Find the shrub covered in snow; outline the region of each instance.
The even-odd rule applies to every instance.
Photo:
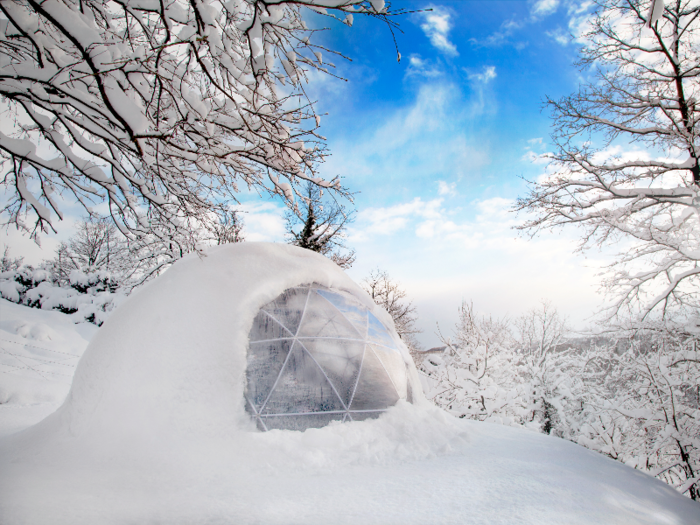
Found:
[[[49,270],[25,266],[0,273],[0,296],[15,303],[46,310],[56,310],[71,315],[75,322],[90,322],[100,326],[114,309],[126,296],[126,292],[108,271],[95,271],[90,268],[74,270],[70,273],[68,283],[62,285],[57,276]]]

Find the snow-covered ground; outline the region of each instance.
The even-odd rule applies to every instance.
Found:
[[[413,404],[401,401],[378,419],[338,424],[303,432],[283,431],[258,432],[244,408],[242,395],[247,334],[257,309],[291,286],[311,281],[357,294],[359,289],[327,261],[294,248],[251,245],[216,249],[203,259],[190,257],[126,300],[98,331],[88,325],[73,325],[65,316],[1,302],[2,354],[0,441],[0,524],[96,524],[148,523],[187,524],[439,523],[478,524],[700,524],[700,506],[656,479],[569,442],[520,429],[453,418],[416,395]],[[92,340],[76,371],[73,385],[63,405],[41,422],[20,432],[56,409],[65,396],[75,364],[92,334]]]
[[[54,411],[62,404],[70,387],[75,368],[91,337],[97,330],[97,326],[87,323],[75,324],[69,316],[59,312],[28,308],[0,298],[0,437],[13,433],[35,424]]]

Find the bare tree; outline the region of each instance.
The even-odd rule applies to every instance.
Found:
[[[76,270],[83,270],[92,272],[101,270],[112,273],[119,281],[126,280],[136,272],[140,266],[137,257],[130,250],[125,238],[109,219],[89,217],[78,224],[75,234],[67,241],[61,242],[56,250],[56,257],[45,265],[51,270],[56,280],[61,284],[70,283],[70,274]]]
[[[580,67],[588,73],[593,67],[596,77],[572,96],[546,101],[553,113],[555,151],[551,153],[548,174],[532,184],[530,194],[518,200],[515,209],[533,214],[521,227],[534,233],[540,230],[576,224],[583,229],[581,249],[628,240],[633,242],[612,265],[604,284],[614,297],[609,316],[631,313],[646,318],[653,310],[667,316],[673,307],[693,309],[699,308],[700,262],[700,178],[698,133],[700,84],[700,57],[698,50],[700,7],[696,1],[682,0],[616,0],[600,0],[585,33]]]
[[[413,354],[421,348],[414,335],[420,332],[415,325],[417,319],[416,309],[411,301],[405,302],[406,293],[399,284],[391,279],[387,272],[375,269],[361,283],[364,289],[376,303],[387,311],[393,319],[396,331]]]
[[[345,231],[349,222],[353,219],[353,211],[349,212],[334,199],[325,199],[321,188],[309,182],[305,186],[300,206],[297,206],[296,212],[288,211],[286,217],[286,226],[288,239],[291,244],[323,254],[344,269],[350,268],[355,260],[355,250],[343,251],[347,249],[344,243]]]
[[[4,272],[13,271],[18,269],[22,266],[24,258],[22,257],[11,257],[10,252],[10,246],[4,245],[2,258],[0,260],[0,272]]]
[[[211,226],[209,230],[214,242],[218,245],[241,242],[245,240],[243,233],[244,222],[237,211],[233,211],[225,209],[219,214],[219,220]]]
[[[541,356],[557,349],[557,347],[564,343],[568,330],[565,319],[560,316],[558,312],[549,301],[543,300],[538,308],[533,308],[516,320],[515,324],[519,337],[518,343],[522,351],[537,356]]]
[[[14,127],[11,135],[0,134],[1,180],[10,196],[1,211],[9,222],[34,235],[56,229],[56,220],[63,218],[63,199],[77,200],[89,213],[94,203],[107,202],[112,219],[124,235],[132,237],[150,236],[146,246],[157,240],[174,254],[182,250],[173,233],[212,221],[210,210],[217,203],[235,198],[240,185],[280,195],[291,205],[300,180],[343,194],[338,178],[327,181],[317,177],[316,166],[325,156],[325,140],[317,132],[321,120],[303,89],[310,69],[328,73],[334,66],[322,56],[333,52],[309,41],[314,32],[301,20],[304,6],[352,24],[352,13],[378,17],[390,23],[383,0],[243,0],[231,3],[220,0],[176,1],[104,0],[9,0],[0,3],[0,97],[5,107],[3,119]]]

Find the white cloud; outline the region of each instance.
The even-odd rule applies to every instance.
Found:
[[[530,139],[526,142],[531,146],[525,147],[525,152],[520,160],[538,165],[545,165],[550,162],[549,153],[537,153],[531,149],[534,149],[542,151],[546,146],[542,137]]]
[[[491,162],[490,142],[487,138],[469,131],[475,115],[468,105],[465,112],[464,95],[455,84],[443,82],[431,82],[419,86],[415,99],[411,105],[389,114],[376,114],[375,126],[365,128],[361,135],[349,135],[343,140],[336,140],[333,145],[333,153],[321,167],[321,174],[329,179],[338,174],[352,176],[352,184],[372,188],[372,180],[378,177],[395,184],[395,192],[401,192],[403,188],[411,189],[414,184],[421,184],[428,180],[436,181],[449,175],[452,180],[470,181],[479,175],[484,166]],[[361,195],[357,202],[361,205],[364,200],[371,206],[373,189]],[[479,94],[475,90],[470,99],[479,103]]]
[[[457,196],[456,187],[456,183],[448,183],[445,181],[440,180],[438,183],[438,194],[442,196],[446,195],[453,196]]]
[[[455,313],[462,300],[474,300],[476,308],[484,314],[516,316],[536,305],[541,298],[551,299],[563,315],[570,315],[573,326],[582,327],[585,319],[595,311],[602,299],[596,293],[601,267],[609,261],[606,254],[587,253],[587,258],[574,252],[578,239],[575,230],[553,234],[545,233],[533,239],[521,238],[513,228],[524,220],[510,211],[513,201],[502,196],[463,203],[465,208],[451,208],[441,199],[414,199],[359,214],[356,228],[366,234],[362,238],[351,237],[348,242],[362,254],[350,275],[359,281],[372,269],[378,267],[389,270],[392,277],[400,281],[418,309],[419,327],[425,331],[419,338],[427,347],[439,344],[434,332],[438,320],[444,336],[448,336],[456,317]]]
[[[469,73],[468,76],[470,80],[476,81],[481,83],[486,84],[493,80],[497,75],[495,66],[484,66],[480,73]]]
[[[411,54],[409,57],[409,65],[406,70],[405,75],[407,77],[411,76],[430,77],[436,77],[443,74],[438,65],[426,59],[423,59],[419,54]]]
[[[442,198],[427,200],[417,197],[410,201],[386,207],[367,208],[359,211],[356,223],[350,234],[350,242],[364,242],[377,239],[381,236],[414,233],[417,237],[454,242],[466,247],[474,248],[488,242],[488,236],[484,235],[485,231],[507,231],[514,223],[515,217],[508,211],[513,204],[511,200],[498,197],[471,202],[469,207],[472,212],[472,218],[455,223],[453,210],[444,207]]]
[[[448,34],[451,28],[450,13],[442,7],[436,6],[431,6],[432,11],[425,11],[422,13],[423,22],[420,26],[430,40],[433,46],[447,54],[455,56],[458,55],[457,47],[449,40]]]
[[[518,30],[526,25],[526,21],[511,19],[502,23],[500,29],[492,34],[482,41],[477,40],[472,38],[471,40],[474,44],[489,47],[495,47],[503,45],[508,42],[510,37]],[[516,48],[522,48],[527,44],[520,41],[520,43],[515,44]]]
[[[244,223],[243,234],[246,241],[257,242],[283,242],[285,233],[284,207],[271,202],[248,201],[235,208],[241,212]]]
[[[417,218],[432,220],[439,219],[443,213],[439,210],[443,199],[436,199],[425,201],[418,197],[409,202],[387,207],[369,208],[359,211],[356,223],[361,228],[352,230],[349,240],[364,240],[372,236],[393,234],[405,228]]]
[[[537,0],[534,4],[531,11],[533,15],[538,16],[546,16],[551,14],[555,12],[560,4],[560,0]]]
[[[538,154],[530,150],[528,150],[521,158],[521,160],[532,163],[538,165],[544,165],[549,163],[550,159],[546,155],[548,154]]]
[[[470,107],[471,111],[474,116],[481,115],[490,112],[497,112],[498,106],[491,89],[488,87],[492,80],[497,77],[496,68],[493,66],[484,66],[481,71],[477,72],[467,70],[467,77],[471,83],[471,87],[474,95],[472,99]]]

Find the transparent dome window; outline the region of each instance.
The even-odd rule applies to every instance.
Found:
[[[255,318],[249,336],[246,378],[246,409],[255,419],[260,430],[283,429],[300,430],[322,427],[333,421],[343,422],[377,417],[400,399],[408,398],[407,372],[403,358],[388,330],[358,299],[348,293],[313,284],[291,288],[263,307]]]

